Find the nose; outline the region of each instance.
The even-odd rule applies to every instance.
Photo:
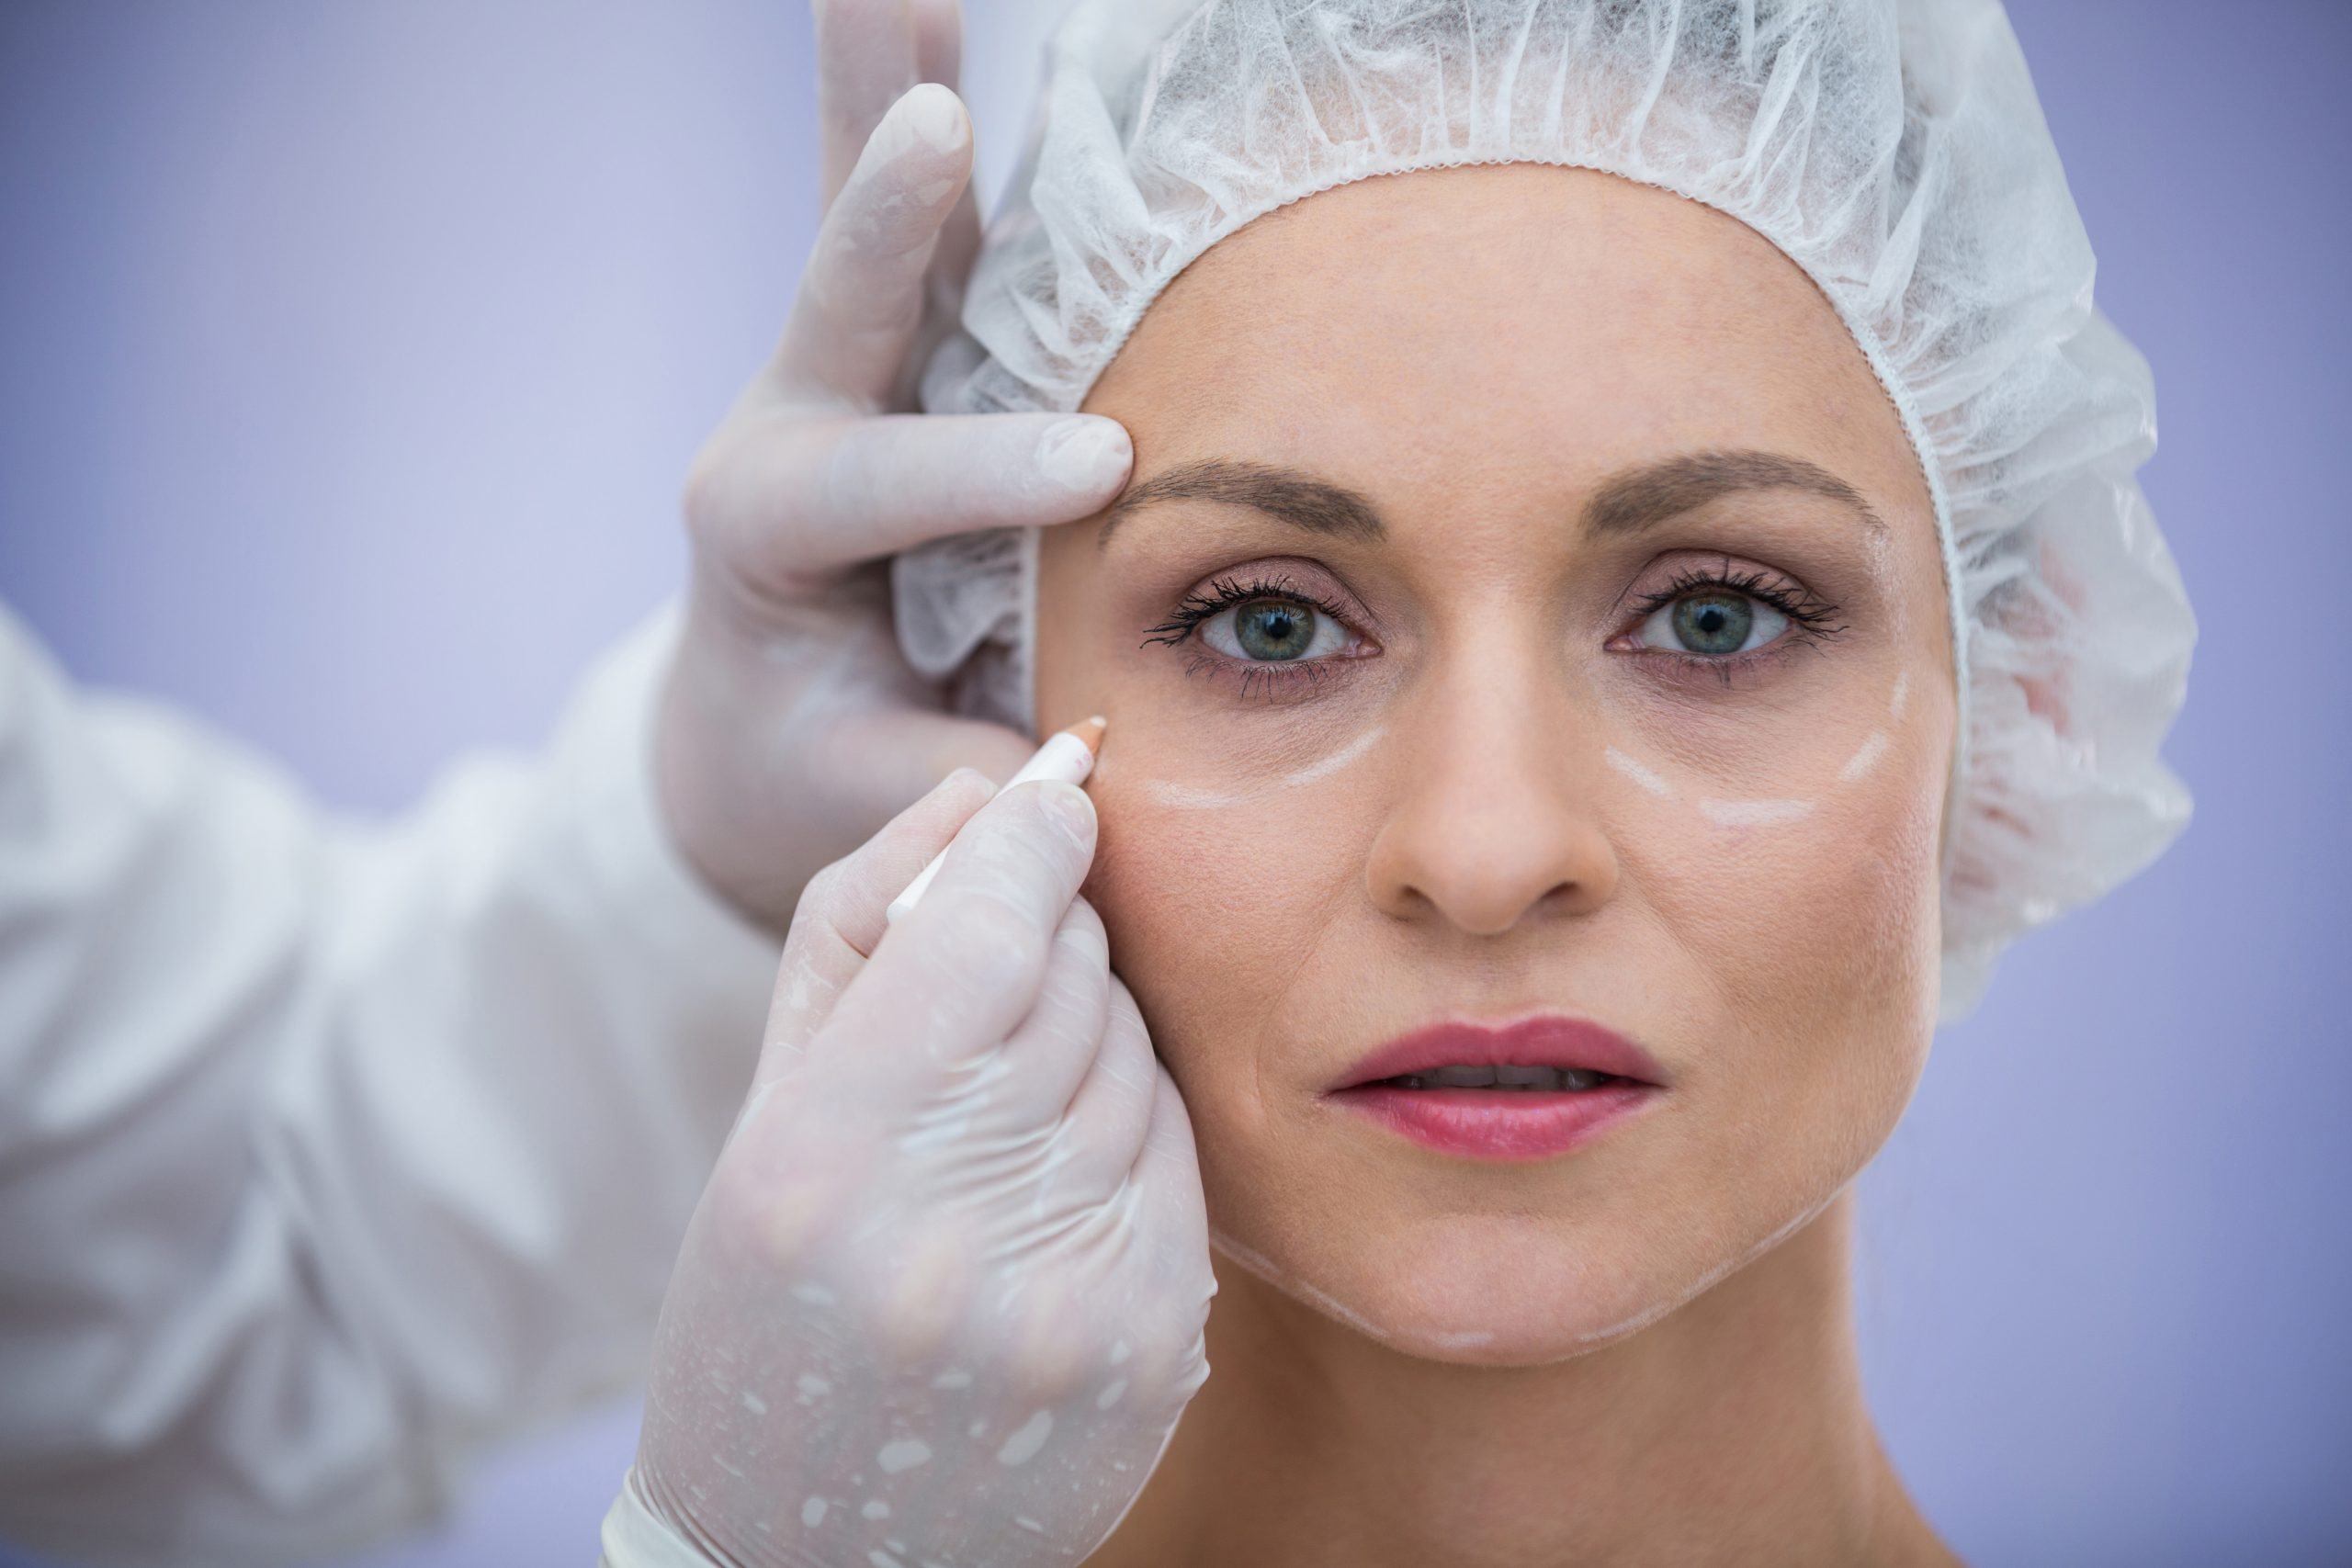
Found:
[[[1483,691],[1432,694],[1417,723],[1396,736],[1409,760],[1400,770],[1408,781],[1374,840],[1365,871],[1374,907],[1403,920],[1442,919],[1464,933],[1499,936],[1527,919],[1591,913],[1606,904],[1617,889],[1618,858],[1580,778],[1589,780],[1579,761],[1576,732],[1582,728],[1570,714],[1500,700],[1490,685]]]

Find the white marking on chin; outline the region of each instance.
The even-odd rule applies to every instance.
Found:
[[[1430,1337],[1431,1342],[1443,1348],[1457,1349],[1480,1348],[1494,1343],[1498,1337],[1494,1332],[1483,1330],[1464,1330],[1434,1333]]]
[[[1748,827],[1779,825],[1801,819],[1812,814],[1817,807],[1814,801],[1792,799],[1759,799],[1727,801],[1712,800],[1700,801],[1700,809],[1713,822],[1724,827]]]
[[[1211,1235],[1213,1245],[1265,1282],[1315,1306],[1343,1324],[1382,1343],[1393,1343],[1394,1337],[1326,1292],[1290,1276],[1267,1258],[1213,1228]]]

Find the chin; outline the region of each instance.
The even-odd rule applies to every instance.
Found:
[[[1292,1300],[1404,1356],[1459,1365],[1532,1367],[1565,1360],[1623,1338],[1671,1312],[1746,1259],[1738,1250],[1726,1248],[1724,1262],[1661,1258],[1655,1235],[1595,1233],[1589,1227],[1564,1227],[1556,1217],[1505,1214],[1471,1217],[1448,1213],[1351,1237],[1328,1237],[1305,1257],[1286,1248],[1261,1250],[1220,1227],[1216,1243],[1222,1256]]]

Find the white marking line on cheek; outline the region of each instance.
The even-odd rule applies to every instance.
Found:
[[[1888,740],[1883,730],[1873,730],[1841,770],[1839,775],[1841,782],[1851,783],[1860,779],[1872,768],[1887,750]]]
[[[1671,787],[1666,781],[1637,760],[1611,745],[1604,749],[1604,761],[1652,795],[1662,798],[1671,796]]]
[[[1709,799],[1699,802],[1701,812],[1718,826],[1741,827],[1779,825],[1801,819],[1816,810],[1816,802],[1797,799],[1761,799],[1724,801]]]
[[[1907,671],[1899,671],[1894,682],[1890,700],[1889,714],[1890,721],[1901,721],[1907,704],[1908,687],[1908,675]]]
[[[1363,755],[1385,733],[1385,726],[1376,726],[1343,747],[1319,761],[1285,776],[1281,782],[1285,785],[1294,786],[1310,783],[1347,766]]]
[[[1242,804],[1242,796],[1206,790],[1156,780],[1147,782],[1143,786],[1146,792],[1159,804],[1182,809],[1220,808]]]

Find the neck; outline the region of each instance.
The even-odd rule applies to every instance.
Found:
[[[1405,1357],[1333,1322],[1223,1260],[1207,1342],[1213,1371],[1136,1508],[1093,1563],[1295,1563],[1516,1565],[1801,1562],[1822,1564],[1949,1562],[1886,1465],[1860,1393],[1848,1292],[1850,1196],[1771,1252],[1638,1334],[1567,1361],[1538,1368],[1466,1367]]]

